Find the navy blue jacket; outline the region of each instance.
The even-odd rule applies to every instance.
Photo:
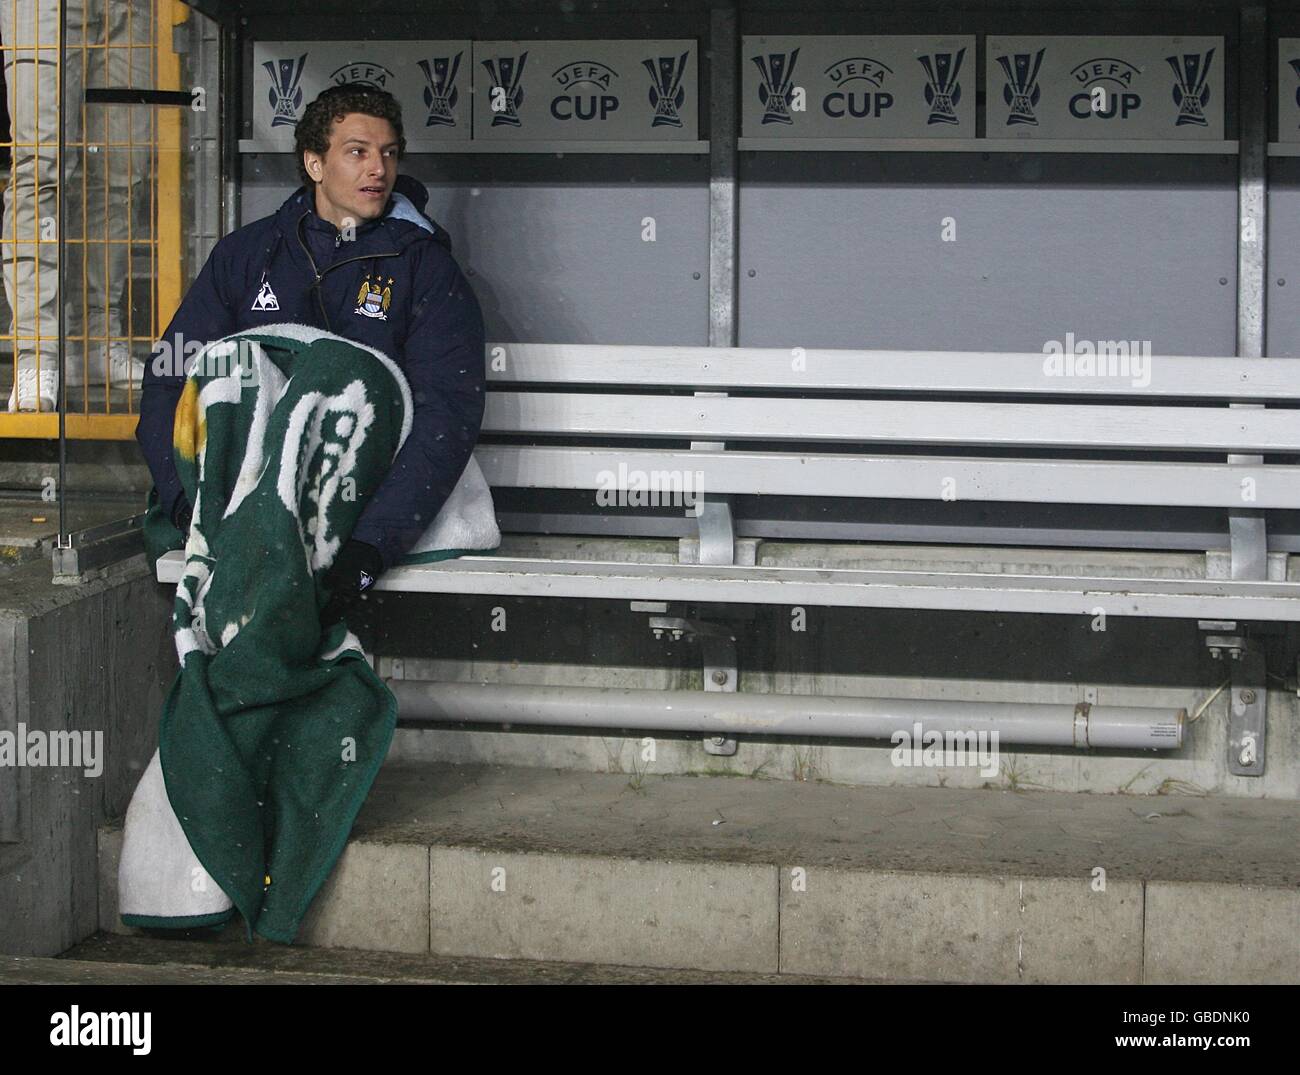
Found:
[[[161,339],[169,348],[190,348],[236,332],[285,321],[311,325],[380,350],[394,360],[408,380],[414,404],[412,430],[387,475],[360,516],[352,536],[379,549],[386,567],[391,567],[423,533],[451,493],[471,455],[479,433],[484,408],[485,340],[481,307],[451,255],[447,233],[433,224],[433,232],[393,215],[393,200],[380,218],[362,223],[349,241],[315,212],[313,192],[301,187],[274,214],[237,230],[219,240]],[[147,366],[136,435],[156,484],[163,509],[170,518],[182,491],[174,465],[172,425],[184,379],[162,351]],[[400,175],[395,186],[422,213],[429,195],[421,183]],[[388,309],[357,300],[365,279],[391,289]]]

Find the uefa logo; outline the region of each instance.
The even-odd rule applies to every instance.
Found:
[[[393,72],[382,65],[368,61],[352,61],[338,68],[330,74],[329,81],[335,85],[347,85],[354,84],[377,89],[386,89],[389,83],[395,80]]]
[[[1205,127],[1208,123],[1204,110],[1211,96],[1207,80],[1214,51],[1213,47],[1205,53],[1190,53],[1165,57],[1174,73],[1175,81],[1172,91],[1173,101],[1180,107],[1174,126],[1193,125]]]
[[[1034,110],[1041,97],[1041,88],[1038,83],[1038,79],[1046,49],[1039,49],[1036,55],[1021,53],[996,58],[1005,75],[1003,94],[1004,100],[1010,109],[1005,125],[1038,125],[1038,119]]]
[[[575,120],[580,121],[605,120],[620,108],[620,100],[615,91],[619,73],[608,65],[597,61],[583,60],[566,63],[551,74],[562,91],[552,98],[549,111],[554,118],[561,121]]]
[[[417,61],[426,81],[423,98],[428,111],[426,118],[426,126],[455,126],[454,109],[460,96],[455,83],[463,53],[459,52],[453,57],[439,57]]]
[[[1141,107],[1142,99],[1132,88],[1143,72],[1137,65],[1113,57],[1096,57],[1077,65],[1069,74],[1080,87],[1080,92],[1071,97],[1067,106],[1071,116],[1077,119],[1101,118],[1126,120]]]
[[[490,107],[493,113],[491,126],[512,126],[517,128],[522,126],[518,111],[525,97],[519,82],[529,53],[525,52],[517,57],[507,56],[483,60],[482,65],[490,77],[492,83],[489,93]]]
[[[750,57],[759,69],[761,80],[758,90],[758,96],[765,109],[761,121],[763,125],[774,123],[793,124],[793,119],[790,110],[790,100],[792,92],[792,75],[800,51],[797,47],[789,53],[773,53]]]
[[[307,57],[305,53],[295,59],[268,60],[262,65],[270,77],[272,85],[267,96],[273,111],[271,126],[296,126],[298,119],[298,110],[302,104],[304,95],[300,84]]]
[[[836,87],[822,99],[822,111],[830,118],[860,118],[879,117],[894,104],[894,96],[883,88],[887,77],[893,75],[893,70],[879,60],[862,56],[850,56],[833,63],[822,72]]]
[[[651,127],[665,126],[679,128],[683,126],[680,111],[685,99],[685,91],[681,84],[686,70],[689,54],[689,50],[677,57],[667,56],[643,59],[642,63],[650,75],[651,85],[649,92],[649,101],[654,109]]]
[[[930,109],[927,119],[927,125],[940,124],[956,124],[960,123],[955,106],[960,102],[962,91],[958,79],[966,49],[962,48],[955,53],[939,52],[918,57],[918,61],[924,68],[927,81],[924,90],[925,99]]]

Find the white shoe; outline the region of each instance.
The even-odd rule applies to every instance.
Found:
[[[143,361],[132,354],[129,345],[123,341],[117,340],[108,345],[110,386],[117,388],[126,388],[131,385],[137,392],[141,388],[145,371],[145,365]]]
[[[88,370],[84,371],[89,377],[89,382],[83,381],[83,368],[80,356],[69,355],[66,373],[68,390],[80,389],[87,384],[102,387],[105,368],[109,371],[110,387],[125,389],[130,384],[138,393],[142,385],[145,368],[143,361],[133,356],[127,343],[121,340],[115,340],[109,343],[93,345],[91,349],[92,358]]]
[[[43,368],[39,371],[29,368],[20,368],[17,373],[17,379],[8,399],[8,411],[12,413],[38,410],[37,400],[39,396],[39,410],[48,413],[57,412],[58,382],[57,371]]]

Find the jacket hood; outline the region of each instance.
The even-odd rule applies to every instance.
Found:
[[[449,233],[425,212],[429,196],[424,184],[410,176],[399,174],[395,180],[394,193],[402,194],[428,222],[430,229],[425,229],[409,221],[393,217],[394,202],[391,198],[383,214],[378,218],[364,222],[357,229],[358,236],[365,235],[382,226],[390,230],[396,240],[404,246],[417,239],[422,238],[426,231],[432,230],[432,238],[450,252],[451,244]],[[305,210],[311,209],[305,226],[329,229],[332,234],[335,226],[315,214],[313,193],[305,186],[300,186],[282,204],[276,214],[277,224],[286,237],[296,236],[298,223]]]

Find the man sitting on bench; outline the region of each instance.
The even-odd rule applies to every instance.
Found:
[[[313,326],[382,351],[397,364],[409,383],[414,405],[412,431],[325,578],[331,597],[323,615],[325,625],[342,618],[353,603],[418,540],[452,492],[474,449],[484,411],[484,326],[479,304],[452,256],[447,233],[422,215],[427,193],[423,185],[396,172],[405,147],[399,103],[388,92],[348,84],[327,88],[307,107],[297,125],[295,151],[302,184],[275,213],[221,238],[174,316],[145,375],[137,435],[157,488],[161,508],[183,533],[188,530],[192,508],[181,487],[173,459],[173,419],[184,382],[182,362],[202,344],[239,331],[288,322]]]

